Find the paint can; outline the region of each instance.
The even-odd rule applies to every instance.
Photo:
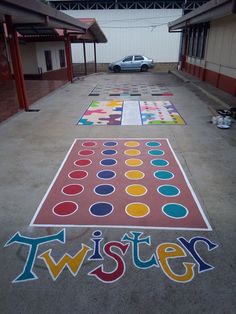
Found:
[[[231,121],[232,121],[230,116],[226,116],[225,115],[223,124],[227,126],[231,126]]]
[[[215,125],[217,124],[218,118],[217,116],[213,116],[212,119],[212,124]]]
[[[217,118],[217,126],[220,126],[224,124],[224,118],[220,116],[218,117]]]

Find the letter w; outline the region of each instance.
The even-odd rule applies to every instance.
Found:
[[[46,251],[37,257],[43,259],[48,269],[53,280],[55,281],[61,273],[66,266],[74,277],[76,276],[87,254],[87,252],[91,250],[91,248],[83,244],[82,245],[82,249],[73,257],[67,253],[60,259],[58,263],[57,264],[53,258],[52,259],[51,252],[52,250],[50,249]]]

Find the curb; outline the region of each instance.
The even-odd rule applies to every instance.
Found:
[[[202,92],[207,96],[212,99],[216,102],[218,102],[222,107],[223,105],[226,109],[230,109],[232,107],[211,93],[209,92],[205,89],[199,86],[195,83],[185,77],[179,73],[175,71],[170,71],[170,73],[181,79],[185,83],[189,83],[200,90]]]

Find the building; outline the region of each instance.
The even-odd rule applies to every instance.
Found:
[[[94,71],[96,71],[96,43],[108,41],[105,36],[94,19],[85,19],[83,20],[75,19],[38,1],[26,0],[2,0],[0,3],[0,90],[1,94],[0,105],[0,121],[4,120],[15,113],[20,109],[30,112],[30,104],[45,94],[40,94],[40,91],[50,91],[68,81],[73,81],[73,73],[71,49],[71,42],[78,43],[85,48],[85,43],[93,43],[95,64]],[[55,84],[45,84],[46,80],[56,80]],[[84,53],[84,61],[87,57]]]
[[[93,0],[79,0],[75,1],[57,0],[49,0],[50,5],[69,15],[77,18],[84,17],[91,17],[96,19],[102,29],[106,34],[108,41],[107,45],[98,48],[97,59],[100,70],[107,70],[107,64],[128,55],[137,54],[145,55],[153,59],[157,64],[155,70],[168,70],[176,68],[179,56],[179,47],[180,35],[173,34],[168,32],[168,22],[183,15],[183,13],[193,9],[207,1],[200,1],[168,0],[161,1],[139,0],[132,1],[120,0],[105,0],[101,1]],[[83,63],[82,52],[82,47],[72,47],[73,60],[77,63]],[[93,48],[87,45],[88,62],[93,62]]]
[[[181,54],[181,70],[192,74],[232,95],[236,96],[236,9],[236,0],[213,0],[184,16],[169,23],[169,32],[177,32],[181,31],[183,34],[183,42]]]

